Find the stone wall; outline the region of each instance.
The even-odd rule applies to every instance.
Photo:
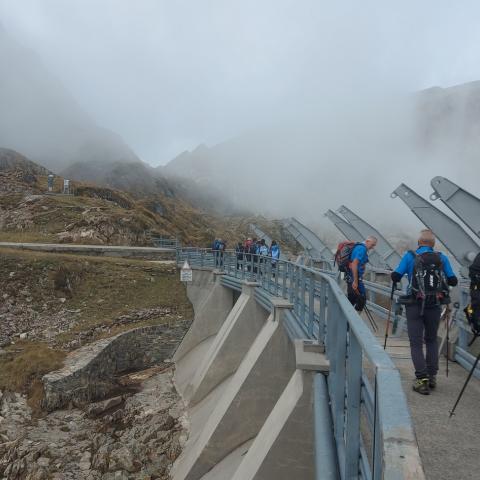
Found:
[[[186,322],[172,327],[165,325],[159,325],[137,328],[110,338],[101,340],[79,349],[73,352],[68,356],[62,369],[48,374],[43,377],[44,390],[45,396],[43,406],[50,411],[72,403],[78,405],[106,397],[118,387],[114,376],[125,372],[145,369],[171,358],[189,326],[190,322]]]

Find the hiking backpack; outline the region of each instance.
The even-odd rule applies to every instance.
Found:
[[[351,255],[355,246],[362,244],[348,240],[338,244],[336,252],[334,258],[334,265],[337,264],[339,271],[344,273],[348,272],[351,260]]]
[[[429,307],[442,304],[449,303],[448,288],[443,270],[443,264],[440,252],[425,252],[420,254],[410,251],[414,258],[414,265],[411,284],[411,291],[414,298],[422,302],[422,311],[425,306]]]
[[[471,287],[475,287],[480,288],[480,252],[475,258],[472,264],[470,265],[469,270],[469,275],[471,282]]]

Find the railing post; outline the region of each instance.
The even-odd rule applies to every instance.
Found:
[[[382,462],[382,453],[383,447],[381,441],[382,437],[381,435],[379,418],[378,385],[378,373],[376,367],[375,371],[374,388],[374,415],[373,438],[373,447],[372,470],[372,480],[382,480],[382,469],[383,471]]]
[[[314,304],[315,296],[314,298],[315,292],[315,274],[311,273],[309,275],[308,295],[309,299],[308,318],[308,328],[309,336],[313,338],[314,330]]]
[[[274,277],[274,281],[275,295],[278,296],[279,294],[279,276],[280,260],[278,259],[275,264],[275,265],[274,269],[272,264],[272,269]]]
[[[345,380],[346,374],[346,348],[347,320],[341,315],[339,315],[336,320],[337,326],[337,341],[335,346],[336,366],[336,375],[334,391],[336,412],[335,413],[336,434],[337,440],[343,439],[344,421]]]
[[[360,448],[360,412],[361,390],[362,364],[362,352],[361,347],[355,335],[350,331],[349,338],[348,354],[347,387],[346,410],[347,413],[345,442],[346,444],[345,451],[345,478],[349,479],[358,477],[359,470]]]
[[[289,280],[288,284],[289,302],[293,304],[294,306],[294,301],[295,281],[295,268],[297,267],[289,263],[288,266],[288,280]]]
[[[294,308],[295,313],[300,317],[300,320],[303,324],[303,318],[300,313],[300,294],[303,271],[303,268],[299,265],[296,269],[295,295]]]
[[[300,295],[300,314],[301,320],[305,325],[306,309],[306,289],[307,275],[306,271],[302,268],[301,284]]]
[[[326,340],[325,337],[325,327],[326,317],[328,302],[327,297],[328,299],[328,286],[326,281],[321,278],[320,281],[320,300],[319,323],[319,343],[321,340],[324,344]]]

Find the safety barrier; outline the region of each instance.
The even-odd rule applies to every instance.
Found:
[[[233,251],[219,252],[195,248],[177,250],[177,263],[180,267],[187,260],[191,266],[199,268],[216,268],[225,272],[221,284],[237,290],[241,279],[259,282],[254,296],[264,308],[271,309],[271,298],[276,296],[289,300],[294,307],[291,313],[300,336],[324,344],[330,364],[328,387],[338,468],[340,479],[423,478],[423,472],[407,404],[396,367],[346,298],[331,271],[320,271],[290,262],[252,254],[237,256]],[[316,444],[317,456],[321,456],[323,445]],[[321,478],[322,472],[317,470],[317,479]]]

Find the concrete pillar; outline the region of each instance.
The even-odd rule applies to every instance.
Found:
[[[173,360],[177,362],[195,347],[208,338],[217,334],[233,306],[233,294],[231,290],[221,285],[220,280],[223,273],[215,271],[212,273],[214,280],[214,284],[205,300],[201,305],[190,328],[175,353]]]
[[[313,411],[314,395],[313,383],[315,373],[320,372],[327,372],[329,368],[329,363],[325,356],[323,347],[310,341],[295,340],[296,369],[284,391],[242,460],[231,480],[277,480],[308,479],[315,478],[315,464],[314,415]]]
[[[313,373],[308,371],[296,370],[274,408],[237,469],[231,480],[270,480],[315,479],[314,462],[313,399]]]
[[[275,303],[273,311],[235,373],[231,378],[221,397],[217,402],[200,435],[188,441],[185,450],[176,462],[172,471],[172,480],[198,480],[231,452],[257,435],[292,376],[296,368],[295,348],[283,327],[282,322],[285,308],[291,308],[291,304],[281,299],[274,299]]]
[[[254,297],[255,288],[259,284],[250,282],[244,282],[241,294],[219,331],[194,376],[191,383],[185,391],[184,398],[192,405],[198,403],[220,383],[235,372],[267,320],[268,314],[256,301]]]

